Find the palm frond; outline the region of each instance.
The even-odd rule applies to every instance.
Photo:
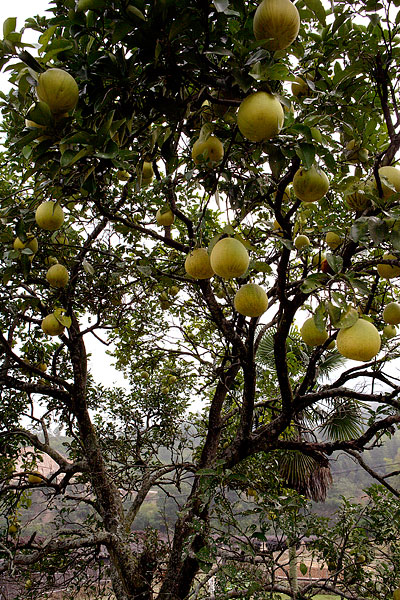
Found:
[[[324,436],[333,441],[344,440],[348,440],[359,436],[362,432],[362,416],[359,404],[351,399],[340,399],[335,402],[334,408],[330,411],[326,411],[327,419],[320,425],[319,429]]]
[[[332,476],[329,467],[323,466],[315,459],[298,451],[288,451],[278,459],[279,471],[287,486],[288,487],[317,502],[325,501],[327,492],[332,482]]]
[[[319,376],[322,379],[328,377],[332,372],[340,368],[345,365],[346,359],[337,351],[335,350],[324,354],[318,364]]]

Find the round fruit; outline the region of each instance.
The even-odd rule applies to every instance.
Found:
[[[387,323],[391,325],[395,325],[400,324],[400,305],[396,302],[391,302],[385,306],[383,313],[383,320]]]
[[[337,336],[337,349],[340,354],[345,357],[353,360],[366,362],[370,360],[378,354],[381,346],[381,339],[378,331],[373,324],[361,318],[359,318],[353,326],[341,329]]]
[[[377,269],[378,273],[382,278],[389,279],[397,277],[400,275],[400,266],[394,266],[387,264],[378,264]],[[400,260],[392,254],[388,253],[384,254],[382,258],[385,260]]]
[[[395,590],[394,589],[393,596],[393,600],[400,600],[400,588]]]
[[[296,76],[295,80],[291,85],[291,89],[292,93],[295,97],[304,96],[306,95],[309,89],[309,87],[306,81],[300,77]]]
[[[314,202],[319,200],[325,196],[329,188],[329,181],[324,171],[313,165],[309,170],[302,167],[295,173],[293,180],[293,189],[297,198],[304,202]]]
[[[262,287],[256,284],[249,283],[242,286],[236,293],[234,299],[234,306],[237,312],[245,316],[252,317],[259,317],[268,309],[268,298],[266,293]]]
[[[301,249],[310,245],[310,241],[307,235],[300,234],[295,238],[294,243],[295,247],[297,250],[301,250]]]
[[[14,241],[13,246],[14,250],[22,250],[26,248],[28,248],[34,253],[32,254],[36,254],[38,250],[38,242],[36,237],[28,236],[27,235],[27,240],[26,242],[22,242],[18,236]]]
[[[348,162],[355,163],[363,163],[367,161],[369,156],[369,152],[366,148],[362,147],[353,139],[346,144],[346,158]]]
[[[37,225],[43,229],[50,231],[54,231],[60,228],[64,221],[64,214],[62,209],[60,205],[53,201],[45,201],[38,206],[35,213],[35,218]]]
[[[8,530],[9,534],[14,535],[18,532],[18,528],[19,529],[17,524],[10,524],[8,528]]]
[[[253,29],[256,40],[265,40],[263,46],[272,51],[285,49],[294,41],[298,34],[300,25],[300,17],[297,9],[290,0],[263,0],[258,7],[254,16],[253,25]]]
[[[46,275],[46,278],[51,287],[58,288],[63,288],[67,286],[69,279],[69,275],[67,269],[61,264],[57,263],[49,268]]]
[[[43,483],[43,478],[39,475],[41,474],[29,474],[28,477],[28,483],[33,484]]]
[[[58,320],[54,315],[55,314],[50,314],[45,317],[42,322],[41,325],[42,330],[48,335],[53,336],[61,335],[65,328]]]
[[[347,206],[352,210],[360,211],[364,211],[371,203],[366,193],[369,189],[371,191],[370,183],[358,181],[347,188],[345,195],[345,201]]]
[[[246,248],[240,241],[234,238],[223,238],[216,243],[212,250],[210,257],[210,263],[213,270],[216,274],[225,279],[240,277],[246,272],[249,264],[249,256]]]
[[[195,279],[207,279],[213,276],[214,272],[211,266],[210,262],[210,258],[208,252],[206,248],[197,248],[192,251],[186,258],[185,263],[185,269],[187,274]]]
[[[75,80],[70,74],[63,70],[58,68],[50,68],[39,76],[36,91],[39,100],[46,103],[53,114],[65,113],[74,109],[78,101],[79,95],[79,91],[78,86]]]
[[[147,184],[149,184],[152,180],[154,176],[154,172],[153,167],[151,162],[144,161],[142,171],[142,183]]]
[[[128,171],[120,169],[117,173],[117,177],[119,180],[120,181],[128,181],[130,178],[130,174]]]
[[[159,208],[156,214],[156,220],[158,225],[166,227],[166,226],[170,226],[174,223],[175,219],[175,215],[174,215],[169,207],[166,211],[166,209],[164,208]]]
[[[150,377],[150,374],[148,372],[144,371],[142,371],[141,374],[142,379],[146,381],[149,381]]]
[[[258,91],[246,97],[241,103],[237,115],[237,121],[239,129],[243,136],[247,139],[254,142],[259,142],[270,139],[277,135],[283,126],[284,120],[284,114],[281,103],[277,97],[264,91]]]
[[[215,136],[210,135],[205,141],[196,140],[193,146],[192,153],[193,161],[197,164],[205,163],[207,167],[211,167],[215,164],[221,161],[224,155],[224,148],[222,142]]]
[[[337,249],[341,244],[342,242],[342,238],[341,240],[340,236],[333,232],[327,232],[325,239],[326,242],[329,248],[333,250]]]
[[[303,324],[300,330],[301,337],[306,344],[310,346],[317,346],[322,344],[329,338],[328,333],[325,328],[322,332],[316,327],[315,322],[313,317],[309,317]]]
[[[393,338],[397,335],[397,331],[395,326],[393,325],[386,325],[383,329],[383,336],[388,339],[392,339]]]
[[[378,172],[381,180],[382,189],[384,198],[388,198],[397,192],[400,193],[400,170],[395,167],[391,166],[386,166],[379,168]],[[384,181],[386,179],[391,186],[386,185]],[[376,181],[375,184],[376,187]]]

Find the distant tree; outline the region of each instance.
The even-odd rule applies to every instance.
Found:
[[[37,57],[11,17],[4,22],[0,66],[9,73],[12,90],[1,94],[4,141],[1,168],[0,386],[1,502],[3,521],[0,571],[29,584],[24,593],[29,596],[57,586],[59,572],[67,575],[72,596],[80,589],[100,594],[106,547],[113,591],[118,600],[179,600],[191,597],[207,571],[217,560],[219,527],[232,499],[228,492],[250,492],[273,503],[284,493],[296,507],[286,516],[295,526],[304,496],[323,501],[331,479],[328,459],[339,449],[369,469],[361,454],[391,436],[400,424],[399,383],[393,362],[399,356],[396,323],[400,322],[397,300],[396,278],[400,273],[400,171],[393,166],[400,146],[398,2],[366,0],[322,4],[319,0],[280,1],[274,10],[290,11],[288,36],[257,1],[117,0],[54,0],[48,17],[29,18],[24,27],[40,33]],[[151,489],[176,487],[176,520],[166,542],[153,531],[134,533],[136,518]],[[92,337],[105,346],[127,385],[106,387],[94,379],[84,343]],[[24,535],[24,512],[34,488],[43,494],[43,511],[57,503],[54,536]],[[62,451],[52,446],[49,431],[55,424],[70,440]],[[40,470],[40,452],[52,457],[58,469],[48,478]],[[245,592],[264,599],[283,587],[274,579],[268,587]],[[396,585],[389,577],[381,590],[367,588],[373,598],[384,600]],[[400,496],[390,477],[372,474],[395,498]],[[366,590],[356,578],[349,586],[352,599],[363,598]],[[17,470],[17,460],[26,446],[35,448]],[[293,599],[303,593],[293,584],[284,588]],[[334,372],[342,357],[357,359]],[[204,408],[196,415],[189,412],[193,403]],[[221,590],[220,598],[232,596],[232,591]]]

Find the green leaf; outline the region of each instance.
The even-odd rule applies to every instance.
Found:
[[[384,239],[388,236],[389,230],[386,222],[376,217],[368,217],[368,230],[371,237],[376,245],[380,245]]]
[[[300,143],[296,149],[296,153],[305,167],[306,169],[310,169],[314,163],[315,159],[315,148],[312,144],[306,143]]]
[[[327,253],[326,258],[329,265],[334,272],[335,273],[339,273],[342,271],[343,267],[343,259],[341,256],[329,253]]]
[[[146,21],[146,17],[144,15],[137,7],[130,5],[128,5],[128,7],[126,9],[127,14],[130,16],[137,17],[142,20],[145,21]]]
[[[299,568],[302,575],[305,576],[307,574],[308,568],[305,563],[300,563]]]
[[[341,316],[338,322],[334,324],[334,326],[340,329],[344,328],[348,328],[355,324],[359,318],[359,314],[357,310],[352,307],[351,307],[345,311]]]
[[[323,273],[315,273],[307,277],[301,285],[300,288],[303,293],[310,293],[316,290],[321,287],[325,284],[327,280],[327,276]]]
[[[16,17],[10,17],[5,20],[3,24],[3,36],[5,40],[8,38],[9,34],[15,31],[17,19]]]
[[[325,26],[326,22],[326,13],[322,3],[321,0],[303,0],[305,5],[310,9],[321,24]]]

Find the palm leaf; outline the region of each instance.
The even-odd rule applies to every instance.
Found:
[[[332,483],[332,477],[329,467],[322,466],[317,460],[310,456],[297,451],[288,451],[278,459],[279,471],[287,486],[288,487],[317,502],[321,502],[325,500],[327,491]]]
[[[319,428],[323,435],[329,439],[334,441],[343,440],[348,440],[359,436],[362,432],[362,427],[361,412],[359,404],[349,399],[336,399],[335,405],[332,411],[327,411],[326,420],[321,424]]]

